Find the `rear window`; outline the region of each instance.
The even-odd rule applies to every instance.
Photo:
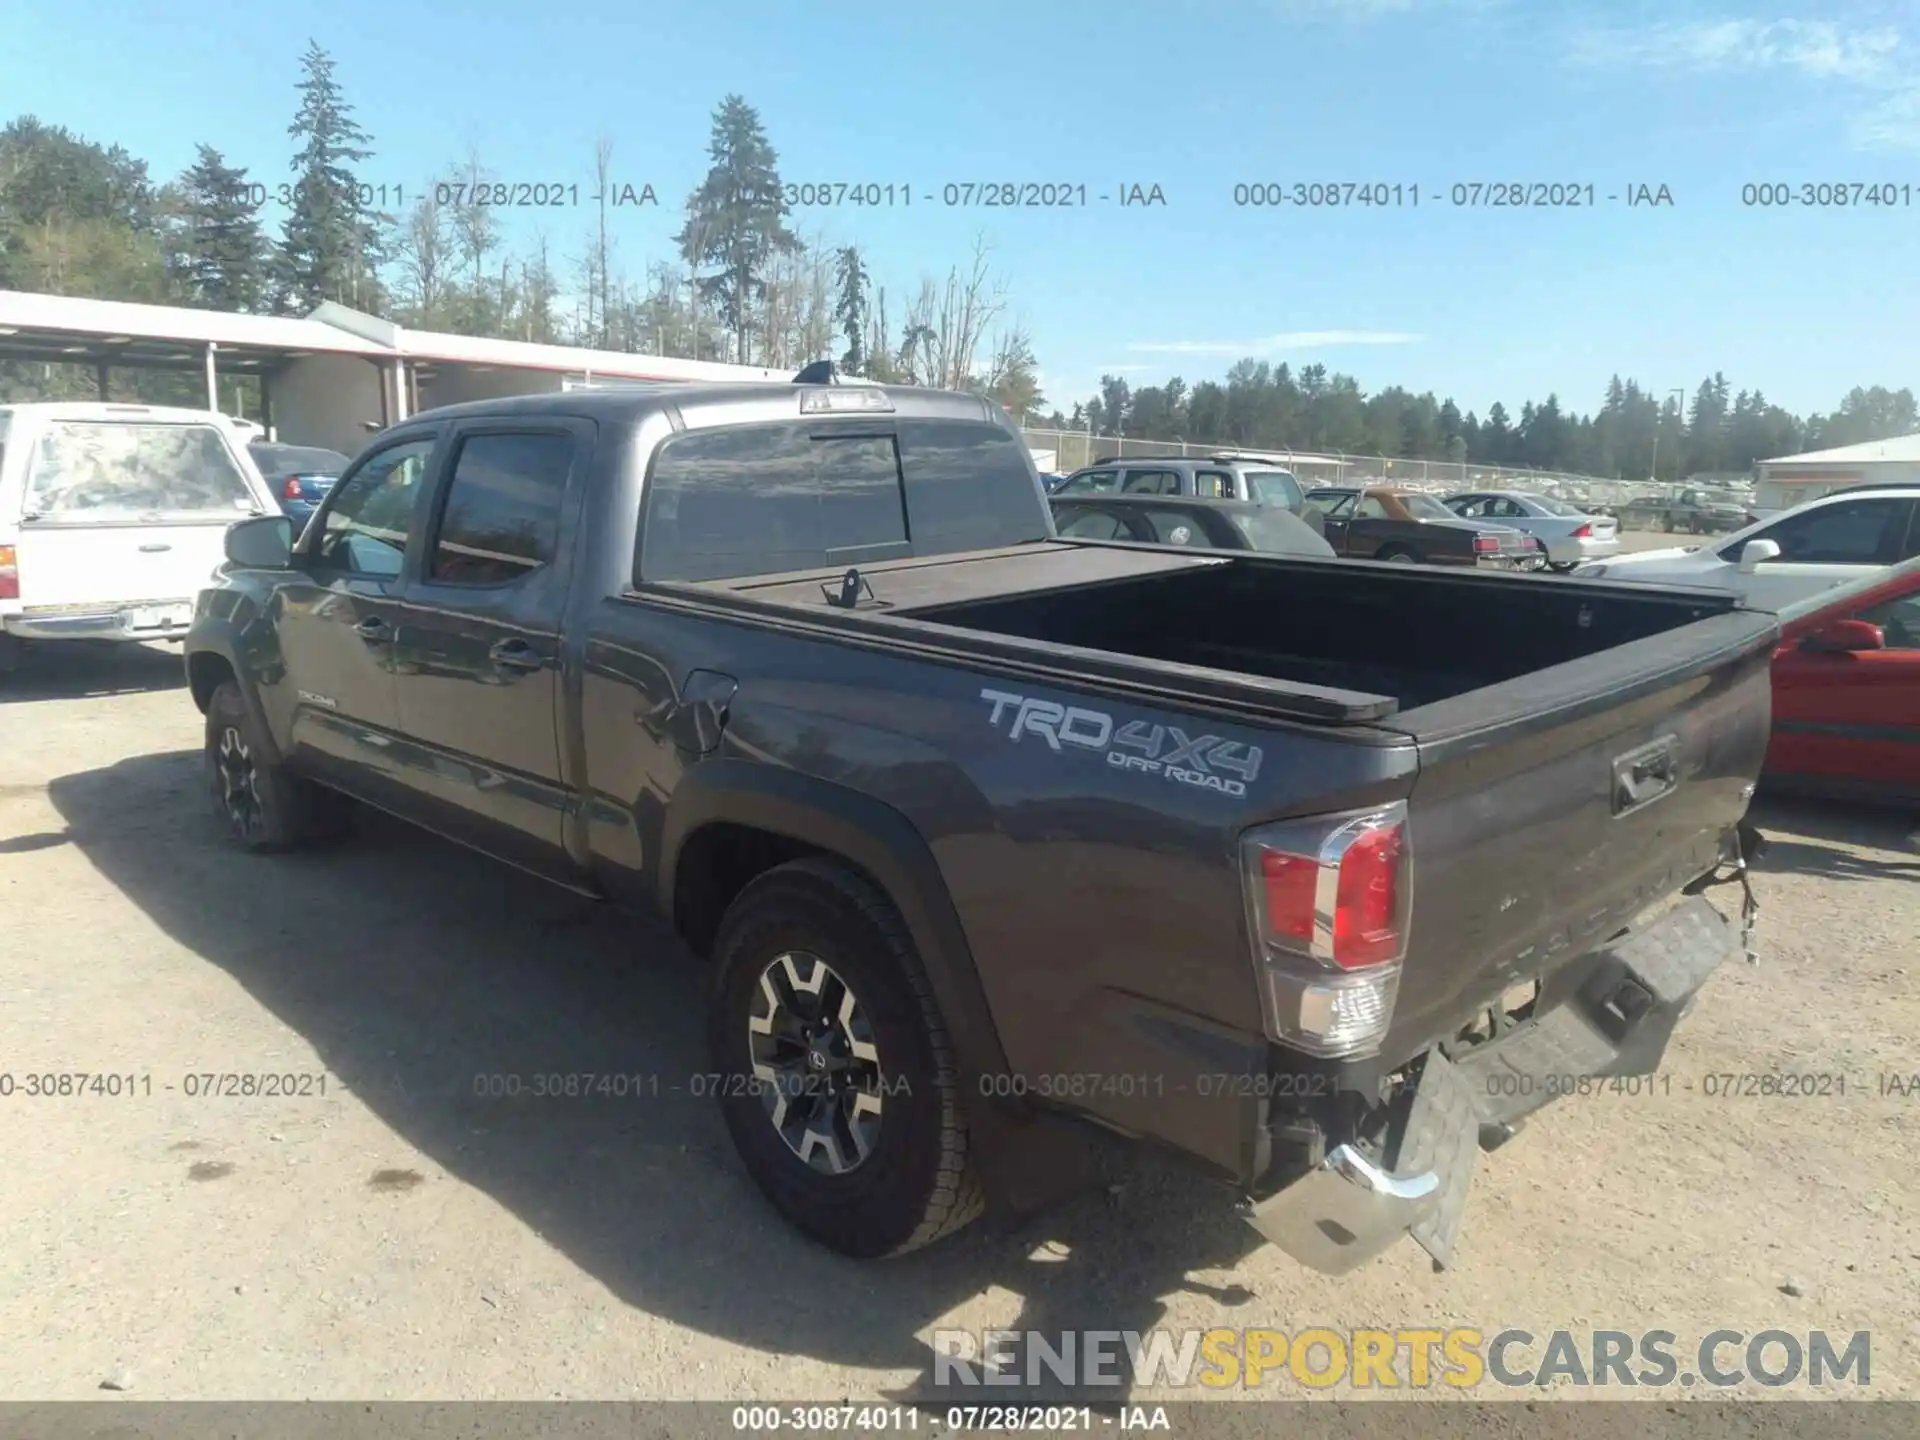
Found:
[[[1544,510],[1551,516],[1572,518],[1582,514],[1579,509],[1553,497],[1534,495],[1522,497]]]
[[[256,508],[252,490],[219,431],[212,426],[119,422],[51,422],[33,456],[24,506],[26,516],[108,520],[158,513],[232,516]]]
[[[305,475],[338,477],[350,461],[343,454],[322,448],[270,444],[249,446],[255,465],[269,476]]]
[[[1291,512],[1275,506],[1262,507],[1233,513],[1230,518],[1253,550],[1265,553],[1307,555],[1326,557],[1333,554],[1331,546],[1306,523]]]
[[[996,426],[965,422],[901,421],[884,434],[837,433],[801,424],[743,427],[678,435],[663,445],[650,476],[637,579],[675,581],[723,579],[995,547],[1046,538],[1048,517],[1026,452],[1015,437]]]

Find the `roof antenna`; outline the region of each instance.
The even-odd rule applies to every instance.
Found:
[[[795,374],[791,383],[810,385],[839,383],[832,359],[821,359],[807,365]]]

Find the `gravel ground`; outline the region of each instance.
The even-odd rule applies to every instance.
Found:
[[[1215,1188],[1143,1159],[1113,1189],[1040,1217],[1016,1233],[977,1229],[909,1260],[861,1267],[806,1245],[768,1211],[736,1165],[713,1107],[671,1087],[702,1067],[696,966],[669,936],[390,822],[372,821],[349,847],[275,860],[225,850],[199,790],[200,725],[170,650],[51,656],[0,687],[0,1073],[103,1072],[133,1077],[122,1098],[0,1098],[9,1168],[0,1185],[0,1398],[87,1398],[115,1379],[136,1399],[877,1398],[924,1389],[934,1327],[1472,1326],[1533,1331],[1666,1328],[1690,1343],[1714,1329],[1873,1332],[1872,1395],[1920,1396],[1920,1232],[1914,1196],[1920,1101],[1880,1096],[1878,1076],[1919,1070],[1920,990],[1913,972],[1920,894],[1913,816],[1762,803],[1756,817],[1778,842],[1761,866],[1763,965],[1720,972],[1669,1055],[1669,1093],[1566,1101],[1479,1170],[1457,1268],[1437,1276],[1411,1243],[1343,1281],[1307,1274],[1255,1239]],[[501,1100],[475,1095],[476,1077],[552,1071],[650,1075],[661,1090],[621,1101]],[[1773,1071],[1844,1073],[1845,1097],[1707,1099],[1702,1076]],[[188,1097],[189,1075],[257,1072],[324,1077],[326,1090],[283,1099]]]

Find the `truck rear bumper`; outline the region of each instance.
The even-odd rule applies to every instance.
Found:
[[[21,639],[48,640],[93,640],[123,642],[182,638],[190,627],[194,605],[191,599],[153,602],[137,606],[65,607],[19,613],[4,617],[4,631]]]
[[[1319,1165],[1273,1195],[1249,1205],[1245,1216],[1258,1232],[1304,1266],[1330,1274],[1345,1274],[1410,1234],[1443,1266],[1449,1262],[1478,1154],[1509,1139],[1526,1116],[1555,1099],[1616,1077],[1643,1076],[1657,1069],[1675,1029],[1712,973],[1738,945],[1735,931],[1707,901],[1694,896],[1645,929],[1599,952],[1570,977],[1571,991],[1553,998],[1542,992],[1538,1014],[1508,1032],[1449,1061],[1436,1049],[1428,1052],[1407,1120],[1390,1144],[1391,1162],[1373,1159],[1349,1142],[1333,1145]]]

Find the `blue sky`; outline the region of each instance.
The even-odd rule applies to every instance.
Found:
[[[667,208],[616,212],[614,234],[629,273],[668,251],[678,203],[702,174],[711,108],[731,89],[759,108],[789,181],[911,183],[911,207],[806,211],[804,232],[868,248],[874,274],[896,292],[961,260],[983,235],[1039,354],[1049,399],[1067,409],[1110,370],[1136,384],[1217,376],[1242,355],[1353,372],[1369,391],[1395,382],[1476,408],[1558,392],[1569,408],[1591,410],[1615,370],[1656,389],[1693,385],[1714,369],[1792,409],[1831,408],[1853,384],[1920,384],[1920,11],[1884,3],[1570,5],[1541,0],[1170,0],[1155,4],[982,0],[956,5],[713,3],[698,5],[332,0],[325,7],[93,0],[79,41],[70,7],[15,6],[0,64],[0,106],[124,145],[170,176],[207,140],[271,185],[285,179],[297,57],[310,37],[327,47],[377,151],[362,178],[416,192],[472,151],[500,179],[591,184],[595,138],[610,136],[616,180],[653,183]],[[1165,207],[996,211],[942,206],[945,184],[1004,180],[1083,183],[1095,197],[1129,183],[1161,186]],[[1417,183],[1418,208],[1259,210],[1234,205],[1236,183],[1315,181]],[[1741,204],[1745,183],[1884,182],[1911,187],[1896,208],[1756,209]],[[1452,207],[1451,186],[1486,180],[1594,185],[1596,207],[1539,212]],[[520,234],[543,228],[562,259],[582,251],[589,209],[519,214]],[[1639,184],[1670,189],[1671,207],[1635,208],[1605,198]]]

